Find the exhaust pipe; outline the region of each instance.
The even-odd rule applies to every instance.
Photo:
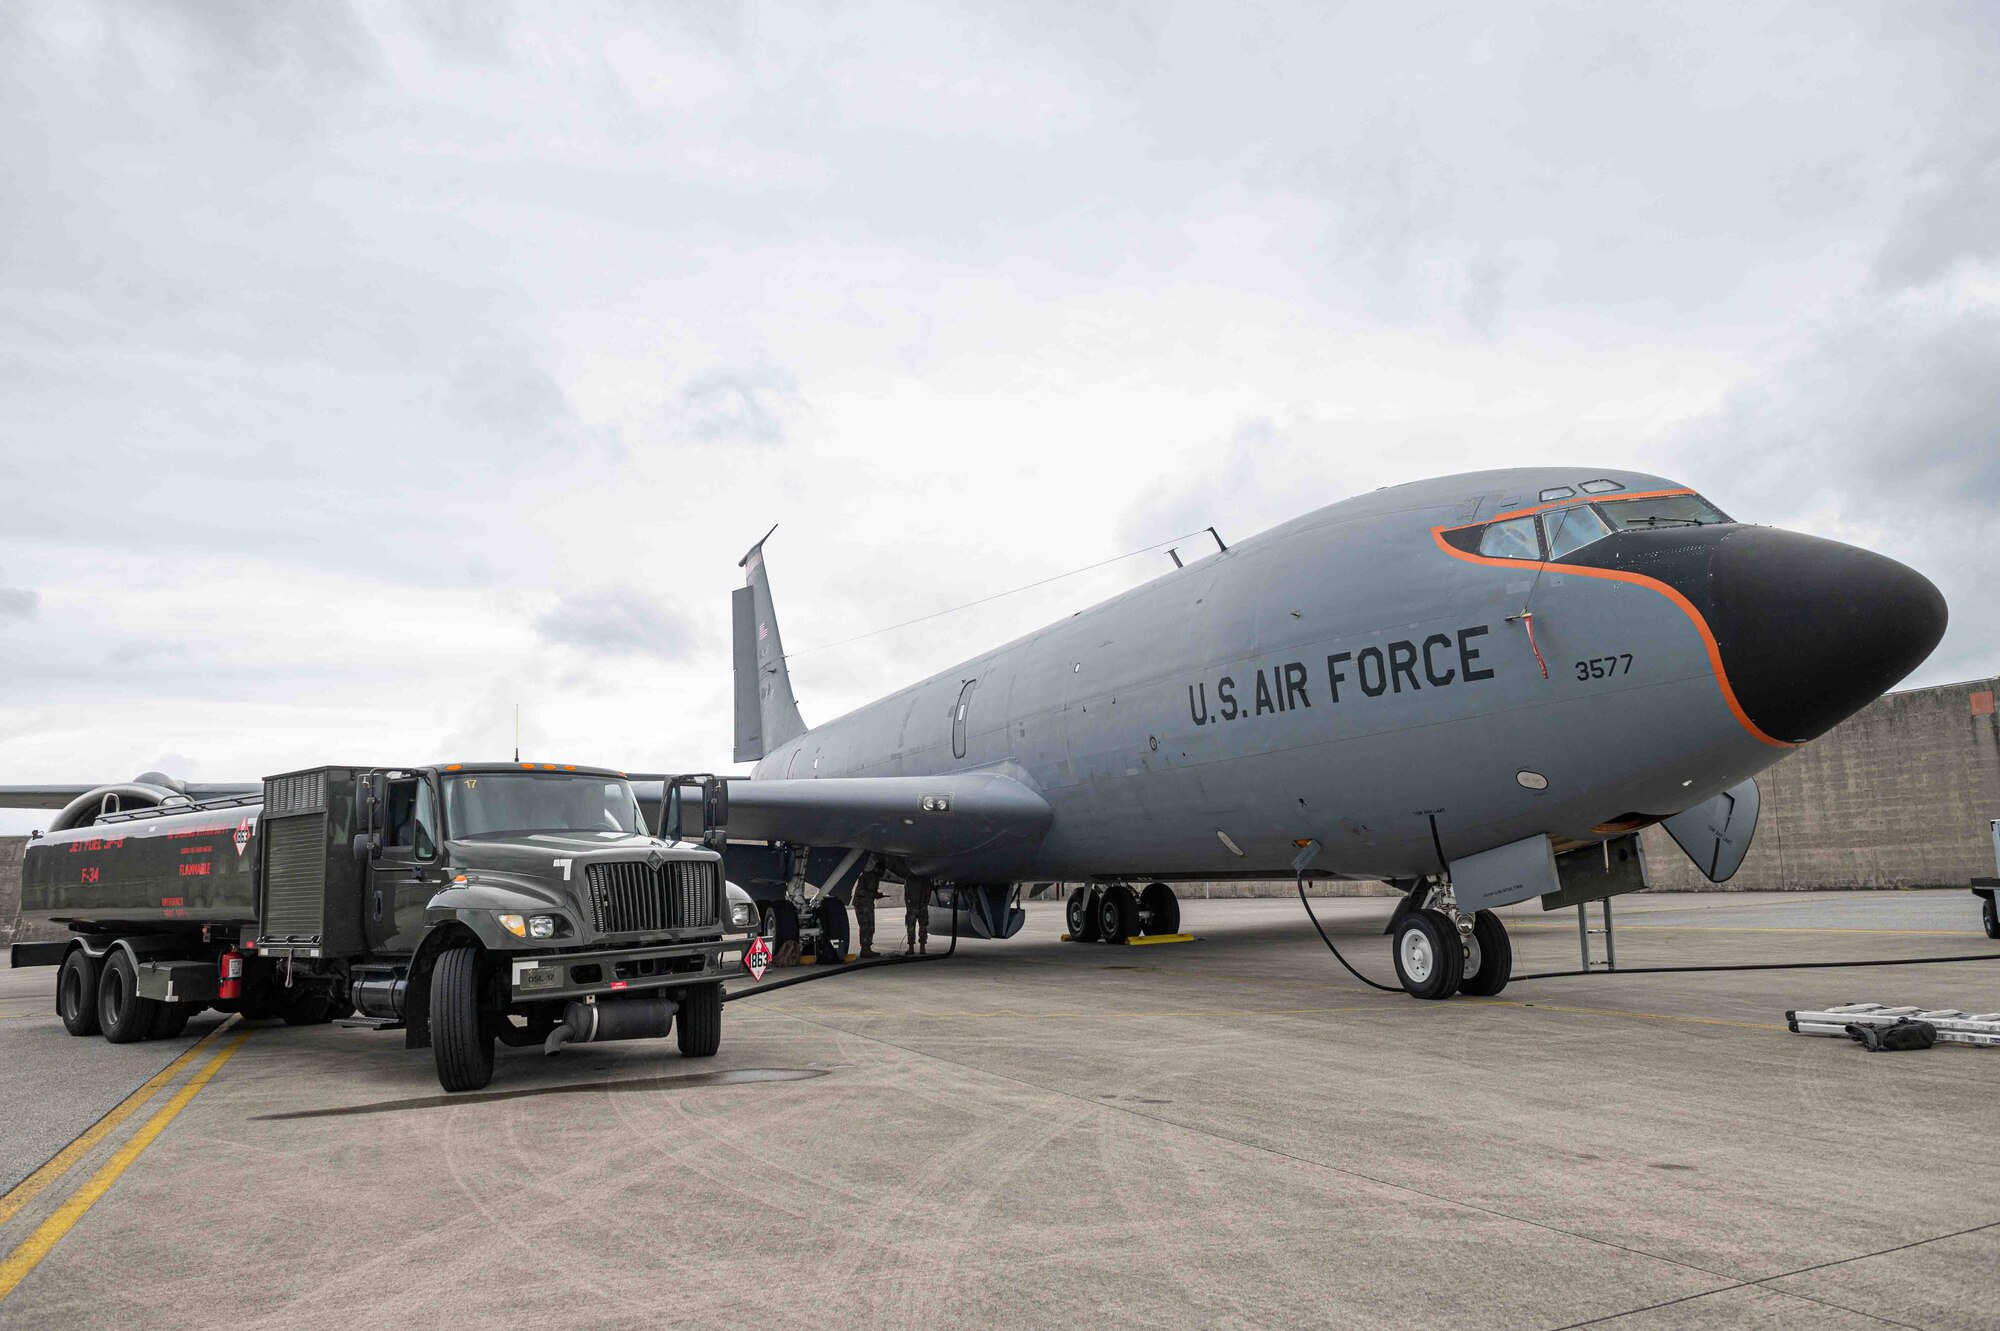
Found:
[[[669,1033],[678,1005],[673,999],[661,997],[628,999],[602,1004],[573,1001],[567,1005],[563,1021],[552,1030],[544,1041],[544,1055],[554,1055],[566,1044],[663,1037]]]

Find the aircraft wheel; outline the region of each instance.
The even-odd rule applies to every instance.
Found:
[[[178,1037],[183,1033],[190,1019],[194,1014],[194,1005],[180,1002],[161,1002],[156,1017],[148,1036],[151,1039],[169,1039]]]
[[[1095,888],[1080,885],[1070,893],[1066,907],[1066,922],[1071,942],[1092,942],[1098,939],[1098,921],[1094,898],[1096,894]]]
[[[97,993],[99,974],[99,963],[80,948],[72,949],[62,964],[58,979],[57,1010],[68,1033],[74,1036],[88,1036],[100,1033]]]
[[[849,940],[849,923],[846,905],[835,897],[827,896],[818,905],[820,931],[819,956],[822,964],[844,964]]]
[[[723,985],[708,984],[683,991],[680,996],[680,1008],[674,1019],[679,1051],[686,1057],[709,1057],[718,1051],[721,1039]]]
[[[1412,997],[1429,1000],[1448,998],[1457,991],[1463,975],[1465,952],[1457,931],[1448,918],[1432,910],[1418,910],[1408,914],[1398,928],[1394,941],[1394,962],[1399,981]]]
[[[2000,939],[2000,908],[1996,908],[1996,895],[1988,895],[1983,898],[1983,923],[1986,936],[1990,939]]]
[[[456,946],[439,953],[432,974],[429,999],[432,1037],[438,1080],[447,1092],[477,1090],[491,1083],[494,1061],[494,1033],[481,1013],[480,950],[477,946]]]
[[[1105,943],[1119,944],[1124,942],[1137,931],[1137,900],[1130,888],[1122,884],[1114,884],[1104,890],[1098,903],[1097,918],[1099,939]]]
[[[1177,896],[1167,884],[1157,882],[1146,885],[1139,897],[1140,918],[1144,921],[1143,932],[1147,935],[1168,935],[1180,932],[1180,914]]]
[[[1511,941],[1503,923],[1491,911],[1481,910],[1475,913],[1473,934],[1464,944],[1464,974],[1458,987],[1459,993],[1471,996],[1495,996],[1503,990],[1511,977],[1512,959]]]
[[[138,1042],[150,1037],[157,1014],[158,1002],[139,997],[136,991],[136,970],[129,956],[121,950],[114,950],[102,968],[98,986],[97,1006],[103,1036],[110,1043]]]
[[[790,900],[778,900],[764,904],[761,931],[774,955],[782,943],[798,941],[800,934],[800,924],[797,909]]]

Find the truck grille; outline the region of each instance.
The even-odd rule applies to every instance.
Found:
[[[656,870],[642,862],[589,863],[586,868],[593,928],[601,934],[662,932],[719,926],[717,866],[709,862],[669,862]]]

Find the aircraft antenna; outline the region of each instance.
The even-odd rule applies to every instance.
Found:
[[[517,764],[520,759],[520,706],[517,702],[515,709],[515,733],[514,760]]]

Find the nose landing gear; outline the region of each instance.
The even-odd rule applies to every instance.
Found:
[[[1455,994],[1485,997],[1497,996],[1507,985],[1512,969],[1512,944],[1503,923],[1491,911],[1483,910],[1467,915],[1459,911],[1449,885],[1435,882],[1417,886],[1392,922],[1393,954],[1398,981],[1410,996],[1428,1000],[1448,998]]]

